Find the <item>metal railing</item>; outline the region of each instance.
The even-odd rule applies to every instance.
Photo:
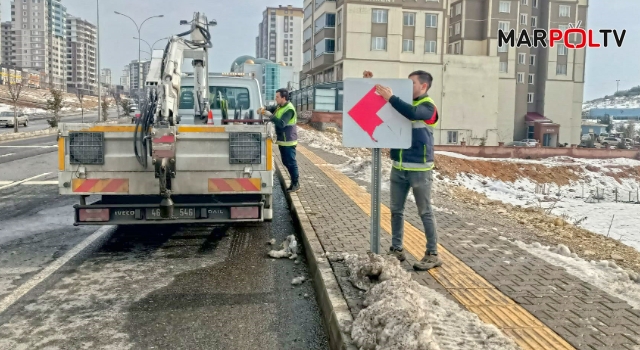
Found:
[[[330,82],[328,83],[322,83],[311,86],[304,87],[298,90],[291,91],[290,99],[296,108],[297,111],[341,111],[343,107],[343,82]]]

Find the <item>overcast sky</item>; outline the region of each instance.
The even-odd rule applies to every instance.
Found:
[[[140,24],[147,17],[163,14],[165,18],[155,18],[146,22],[142,28],[141,37],[152,45],[158,39],[184,31],[186,27],[178,25],[181,19],[191,20],[194,11],[202,11],[211,19],[216,19],[219,25],[212,30],[213,48],[210,52],[212,71],[228,71],[233,60],[242,54],[255,55],[255,39],[262,16],[262,12],[267,6],[290,5],[301,7],[303,0],[291,0],[284,2],[275,0],[100,0],[101,67],[112,68],[113,79],[118,79],[124,66],[132,60],[137,59],[138,41],[132,38],[138,35],[134,25],[128,18],[114,14],[115,10],[130,16]],[[616,92],[616,80],[620,80],[620,90],[640,85],[640,22],[637,18],[640,13],[640,0],[590,0],[587,28],[596,29],[609,28],[621,30],[628,29],[622,48],[613,47],[588,50],[587,57],[585,99],[592,99]],[[69,14],[87,19],[95,24],[96,18],[95,0],[63,0]],[[2,21],[10,20],[10,0],[0,0],[2,4]],[[166,42],[160,42],[154,47],[161,50]],[[142,50],[148,51],[148,46],[142,42]]]

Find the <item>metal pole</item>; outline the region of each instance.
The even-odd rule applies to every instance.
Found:
[[[141,44],[140,35],[141,29],[139,26],[138,31],[139,50],[138,55],[138,88],[137,95],[138,107],[137,105],[138,110],[140,109],[141,105],[140,101],[140,97],[141,93],[140,94],[142,79],[142,75],[141,54]]]
[[[372,188],[371,193],[371,235],[370,239],[371,247],[371,251],[376,254],[379,254],[380,240],[380,200],[381,178],[381,150],[375,147],[372,151],[373,158],[372,165],[372,179],[371,184]]]
[[[103,116],[102,115],[102,103],[101,82],[100,80],[101,76],[100,55],[100,51],[99,20],[99,0],[96,0],[97,10],[97,28],[96,32],[97,44],[97,69],[98,91],[99,104],[98,113],[98,117],[99,115],[98,121],[102,121]],[[105,118],[106,120],[106,115]]]

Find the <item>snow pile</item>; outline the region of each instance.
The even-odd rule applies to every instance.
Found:
[[[636,201],[640,190],[640,179],[631,176],[640,166],[640,161],[629,159],[581,159],[565,157],[558,157],[541,160],[507,159],[489,159],[465,157],[465,161],[473,167],[481,167],[488,162],[515,163],[524,166],[535,166],[535,171],[522,172],[522,176],[510,182],[500,178],[503,174],[493,174],[486,176],[471,172],[457,173],[456,178],[445,178],[442,182],[453,185],[461,186],[485,195],[489,199],[523,207],[540,207],[549,210],[551,214],[562,217],[589,231],[621,240],[625,244],[640,250],[640,218],[637,214],[638,206],[621,201]],[[553,183],[554,179],[566,180],[565,175],[576,177],[577,181],[569,180],[565,186]],[[442,152],[437,152],[439,156],[448,155]],[[543,183],[546,177],[550,178],[548,183]],[[619,202],[616,203],[616,190]],[[459,154],[454,158],[462,158]]]
[[[484,324],[476,315],[465,310],[439,293],[412,280],[410,274],[402,269],[398,260],[392,257],[383,257],[369,252],[367,256],[345,255],[344,259],[354,280],[367,289],[362,309],[351,326],[351,335],[358,349],[396,350],[467,350],[490,349],[501,350],[520,349],[517,345],[493,325]]]
[[[635,272],[618,267],[615,262],[606,260],[598,261],[586,261],[570,251],[566,246],[560,245],[556,247],[543,246],[539,243],[527,244],[520,241],[514,241],[516,245],[537,257],[556,266],[563,267],[567,272],[583,281],[591,284],[611,295],[621,299],[627,302],[635,309],[640,309],[640,276]]]
[[[297,258],[298,248],[296,239],[294,235],[289,235],[283,242],[281,245],[282,249],[280,250],[272,250],[268,252],[268,255],[273,258],[284,258],[286,257],[292,260]],[[271,244],[275,244],[275,239],[268,242]]]
[[[593,108],[640,108],[640,96],[631,96],[627,97],[623,96],[613,97],[606,99],[602,98],[583,103],[582,111],[587,111]]]

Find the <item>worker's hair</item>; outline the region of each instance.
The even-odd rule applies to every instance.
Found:
[[[431,74],[425,71],[421,70],[418,70],[411,73],[410,72],[409,78],[413,76],[418,76],[419,81],[424,84],[425,83],[429,84],[427,90],[429,90],[432,84],[433,78]]]
[[[281,89],[276,90],[276,93],[279,93],[281,97],[288,101],[289,101],[289,94],[288,90],[284,88],[279,88]]]

